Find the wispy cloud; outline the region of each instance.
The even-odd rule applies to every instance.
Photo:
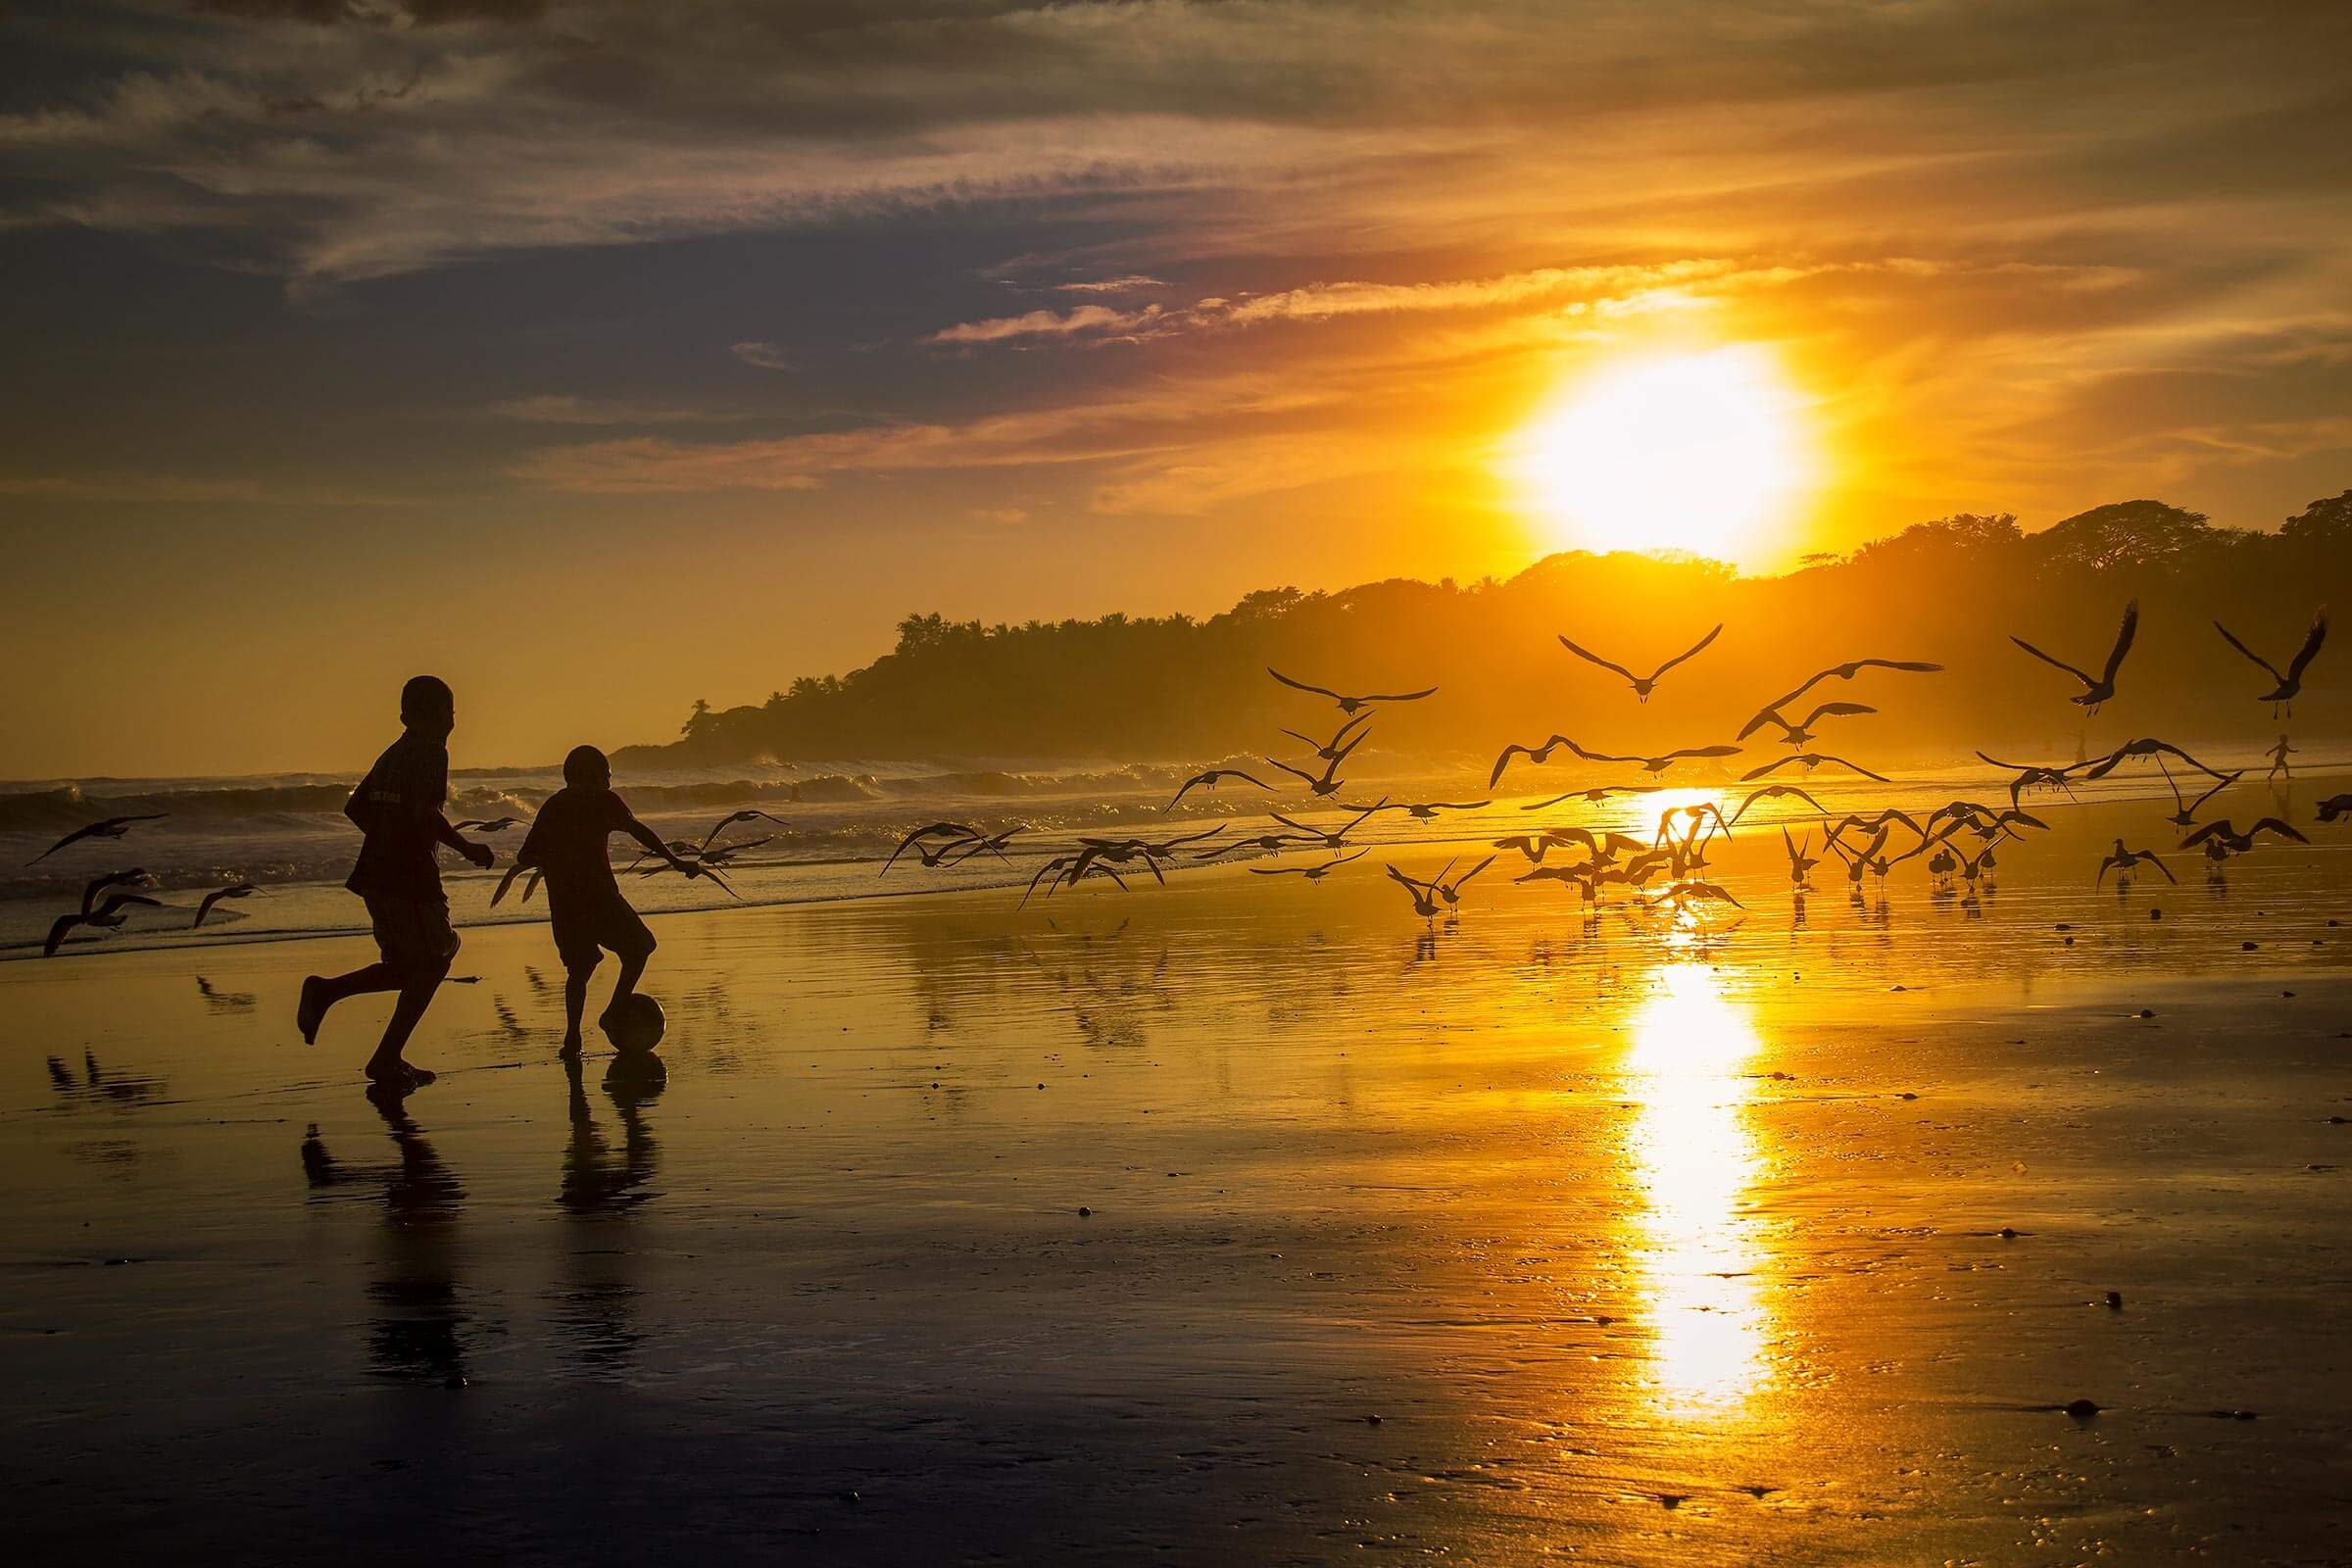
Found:
[[[1077,334],[1133,331],[1150,326],[1161,317],[1161,308],[1155,305],[1127,313],[1090,304],[1059,313],[1042,309],[1015,316],[960,323],[930,334],[924,341],[936,345],[968,345],[1039,337],[1063,337]]]
[[[777,344],[764,341],[741,341],[730,345],[729,352],[738,361],[756,368],[774,370],[790,370],[799,368],[799,364],[791,354]]]
[[[604,426],[735,421],[747,416],[741,411],[715,412],[564,395],[550,394],[501,401],[486,406],[483,412],[493,418],[530,424]]]

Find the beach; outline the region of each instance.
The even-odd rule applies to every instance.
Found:
[[[1657,919],[1487,874],[1449,919],[1415,919],[1373,861],[1317,885],[1225,866],[1126,893],[1096,882],[1018,910],[1008,890],[660,914],[650,987],[670,1013],[659,1089],[558,1062],[561,977],[543,926],[475,927],[410,1054],[443,1076],[404,1102],[369,1101],[357,1075],[381,1014],[354,1002],[306,1049],[288,1023],[301,975],[366,956],[348,935],[0,964],[10,1034],[0,1142],[9,1486],[30,1555],[159,1554],[625,1561],[691,1549],[775,1561],[1326,1562],[1369,1553],[1476,1562],[2317,1562],[2352,1556],[2352,1375],[2342,1330],[2352,1008],[2339,842],[2263,850],[2216,881],[2087,888],[2107,824],[2094,805],[2005,857],[2003,883],[1966,906],[1916,882],[1790,904],[1775,839],[1742,834],[1719,871],[1745,908]],[[1403,852],[1422,875],[1457,847]]]

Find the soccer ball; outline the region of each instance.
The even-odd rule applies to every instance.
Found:
[[[624,1055],[649,1054],[659,1046],[665,1032],[665,1014],[656,999],[643,993],[632,993],[603,1022],[604,1031],[615,1050]]]

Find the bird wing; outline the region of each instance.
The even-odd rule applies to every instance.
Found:
[[[1820,705],[1800,723],[1799,728],[1807,728],[1824,717],[1837,716],[1849,716],[1874,713],[1879,710],[1872,706],[1846,702],[1832,702]]]
[[[2265,817],[2253,823],[2246,832],[2249,838],[2267,829],[2296,842],[2308,843],[2306,836],[2283,820],[2276,817]]]
[[[62,838],[41,854],[25,864],[35,864],[74,843],[85,838],[96,832],[100,824],[92,824],[75,830]]]
[[[2156,739],[2153,743],[2154,750],[2175,756],[2212,777],[2219,779],[2223,776],[2219,771],[2203,763],[2180,748]]]
[[[2299,680],[2304,670],[2319,651],[2326,638],[2328,630],[2328,612],[2324,608],[2316,614],[2305,641],[2290,662],[2287,679],[2291,681]]]
[[[1268,674],[1281,683],[1298,690],[1343,701],[1342,695],[1327,688],[1311,685],[1289,677],[1268,665],[1266,669]]]
[[[2046,653],[2022,639],[2012,635],[2010,640],[2028,653],[2075,676],[2086,686],[2095,684],[2090,676],[2075,666]]]
[[[2145,862],[2153,865],[2166,876],[2168,881],[2177,885],[2177,878],[2153,852],[2141,852],[2139,858]]]
[[[1575,643],[1563,635],[1559,635],[1557,639],[1569,652],[1587,662],[1620,674],[1629,681],[1636,681],[1640,678],[1624,666],[1595,654]]]
[[[2196,846],[2218,834],[2233,834],[2234,830],[2227,818],[2195,828],[2181,840],[2180,848],[2185,850]]]
[[[68,935],[74,927],[85,922],[85,917],[78,913],[68,913],[57,918],[53,923],[44,942],[43,956],[53,956]]]
[[[1252,866],[1248,867],[1250,874],[1269,875],[1295,874],[1303,872],[1304,867],[1289,867],[1267,868]]]
[[[2228,643],[2244,657],[2266,670],[2275,680],[2282,683],[2286,679],[2276,667],[2248,647],[2217,619],[2212,623]]]
[[[1689,649],[1660,664],[1649,678],[1654,682],[1669,669],[1700,653],[1716,639],[1724,628],[1723,623],[1719,623]]]
[[[2232,773],[2222,779],[2185,808],[2192,816],[2212,798],[2243,776],[2243,770]]]
[[[1454,881],[1452,885],[1457,891],[1493,864],[1496,857],[1491,856],[1484,858]]]
[[[1736,736],[1736,740],[1744,741],[1767,723],[1779,724],[1785,731],[1791,728],[1778,711],[1777,706],[1763,709],[1750,718]]]
[[[1386,866],[1388,876],[1419,894],[1424,890],[1435,890],[1436,882],[1423,882],[1405,875],[1392,863]]]
[[[2102,682],[2112,684],[2119,668],[2134,640],[2138,618],[2138,607],[2135,599],[2127,603],[2115,643],[2103,670]]]
[[[1583,748],[1573,740],[1561,737],[1561,743],[1580,759],[1595,761],[1628,763],[1649,761],[1647,758],[1592,753]]]
[[[1340,749],[1343,742],[1347,741],[1350,731],[1371,722],[1373,715],[1369,710],[1358,714],[1342,725],[1329,743],[1329,749]]]
[[[1435,694],[1439,687],[1434,686],[1417,691],[1397,694],[1371,694],[1358,699],[1360,703],[1391,703],[1416,701]]]
[[[1889,782],[1886,776],[1879,774],[1843,758],[1825,754],[1816,754],[1820,761],[1836,762],[1848,768],[1862,776],[1881,782]]]
[[[1270,765],[1281,769],[1310,784],[1323,782],[1328,778],[1328,774],[1320,776],[1269,758],[1264,760]]]
[[[1311,749],[1320,751],[1325,744],[1302,732],[1287,728],[1282,728],[1278,731],[1287,736],[1298,740]]]
[[[1665,755],[1668,760],[1681,758],[1718,758],[1737,755],[1740,749],[1736,745],[1718,744],[1704,747],[1680,749]]]
[[[1428,803],[1431,809],[1448,809],[1469,810],[1483,808],[1491,805],[1491,800],[1465,803],[1444,802]]]

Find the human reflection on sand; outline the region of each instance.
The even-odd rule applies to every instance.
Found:
[[[1652,971],[1649,996],[1633,1013],[1626,1068],[1639,1108],[1629,1133],[1626,1165],[1637,1192],[1636,1251],[1653,1327],[1649,1380],[1662,1414],[1710,1417],[1736,1411],[1769,1383],[1771,1370],[1764,1350],[1769,1313],[1757,1274],[1765,1259],[1763,1239],[1744,1205],[1760,1167],[1759,1148],[1744,1116],[1754,1078],[1745,1070],[1761,1044],[1743,1009],[1725,995],[1718,971],[1700,962],[1679,962]]]
[[[585,1085],[582,1064],[577,1057],[566,1060],[568,1139],[564,1152],[557,1205],[574,1226],[564,1243],[565,1275],[558,1289],[556,1322],[587,1371],[608,1374],[630,1365],[644,1337],[637,1318],[643,1289],[637,1277],[640,1251],[627,1235],[604,1229],[659,1195],[651,1185],[658,1167],[659,1151],[645,1109],[661,1094],[664,1079],[643,1072],[613,1071],[603,1084],[621,1128],[618,1152],[599,1123]]]
[[[461,1385],[466,1381],[464,1335],[468,1318],[457,1281],[457,1223],[466,1193],[407,1108],[403,1095],[389,1088],[374,1085],[367,1096],[384,1122],[398,1157],[388,1166],[353,1166],[329,1153],[314,1124],[300,1146],[304,1172],[315,1197],[348,1187],[376,1189],[384,1202],[381,1243],[368,1291],[372,1313],[368,1328],[371,1370],[381,1377]]]

